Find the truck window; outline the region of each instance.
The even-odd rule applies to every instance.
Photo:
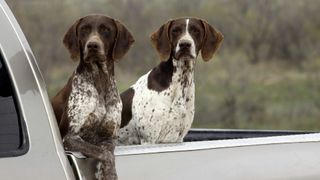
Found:
[[[25,150],[25,140],[23,136],[21,123],[20,118],[15,101],[15,95],[10,78],[10,77],[6,68],[4,64],[3,58],[0,53],[0,157],[16,156],[22,154],[21,152]]]

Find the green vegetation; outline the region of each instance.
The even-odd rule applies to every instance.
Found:
[[[230,128],[287,129],[312,130],[316,130],[320,128],[320,95],[319,72],[310,70],[316,66],[316,61],[307,62],[302,69],[290,68],[286,68],[276,63],[261,63],[258,65],[253,65],[245,61],[233,62],[232,58],[223,58],[223,55],[211,63],[198,63],[196,78],[196,120],[194,124],[195,127]]]
[[[150,34],[169,19],[182,16],[194,16],[205,19],[223,33],[225,37],[224,43],[213,60],[209,62],[203,62],[199,56],[195,73],[196,83],[196,111],[194,127],[211,128],[280,129],[319,130],[320,126],[320,16],[316,16],[320,9],[320,0],[279,0],[275,1],[261,0],[189,0],[185,1],[175,0],[152,0],[148,1],[138,0],[94,0],[90,1],[78,0],[45,1],[37,0],[17,0],[8,2],[24,31],[34,52],[46,81],[49,95],[53,96],[66,82],[76,65],[71,60],[61,41],[66,30],[76,19],[87,14],[100,13],[111,16],[123,22],[134,34],[136,42],[126,57],[117,64],[116,73],[119,91],[125,90],[144,74],[159,62],[158,58],[148,39]]]

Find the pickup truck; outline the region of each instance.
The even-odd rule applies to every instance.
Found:
[[[183,143],[150,145],[124,146],[116,147],[116,168],[120,180],[142,180],[158,180],[171,179],[175,180],[202,179],[266,179],[270,180],[277,179],[300,179],[304,180],[311,179],[320,179],[320,133],[313,132],[289,131],[233,130],[201,129],[192,129],[185,138]],[[0,136],[0,179],[9,180],[34,179],[49,180],[94,179],[95,160],[87,158],[76,152],[65,152],[62,143],[58,128],[42,76],[36,61],[23,33],[8,6],[4,1],[0,1]]]

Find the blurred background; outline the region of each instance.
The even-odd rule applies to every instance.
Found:
[[[62,43],[63,35],[76,19],[88,14],[98,13],[110,16],[121,21],[130,29],[136,40],[133,47],[125,57],[116,66],[116,75],[119,91],[123,91],[133,84],[138,78],[159,63],[159,59],[149,40],[149,35],[169,19],[184,16],[192,16],[205,19],[223,33],[225,38],[223,44],[214,59],[208,62],[204,62],[198,57],[195,71],[196,91],[196,109],[193,127],[210,128],[272,129],[320,130],[320,34],[320,0],[276,0],[272,1],[262,0],[114,0],[7,0],[8,4],[14,13],[32,48],[46,82],[49,96],[53,96],[63,87],[74,70],[77,64],[71,61],[68,53]]]

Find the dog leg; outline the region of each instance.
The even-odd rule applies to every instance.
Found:
[[[63,144],[64,143],[65,150],[72,151],[80,152],[86,156],[102,161],[103,161],[109,157],[111,157],[113,156],[113,152],[104,150],[103,148],[92,144],[85,141],[79,136],[75,135],[67,134],[64,138]]]
[[[112,156],[109,156],[103,161],[98,162],[97,169],[96,178],[99,180],[116,180],[118,179],[115,166],[115,158],[114,154],[115,144],[115,140],[110,140],[112,141],[104,141],[101,146],[105,151],[107,151],[111,152]]]
[[[96,175],[98,180],[118,180],[115,165],[115,155],[114,157],[115,141],[113,140],[104,142],[99,146],[94,145],[83,140],[80,136],[69,134],[67,134],[64,139],[64,146],[66,150],[80,152],[84,154],[86,156],[99,160],[97,168],[98,168]]]

